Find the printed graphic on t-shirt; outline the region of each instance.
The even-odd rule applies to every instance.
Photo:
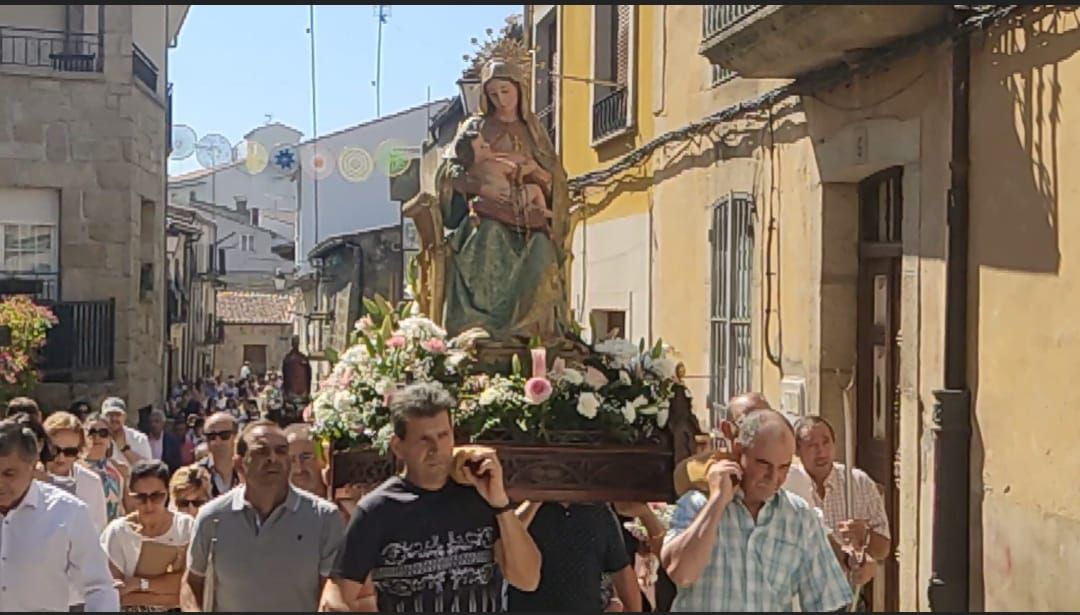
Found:
[[[474,531],[458,532],[451,531],[443,535],[434,535],[424,541],[410,542],[391,542],[382,549],[380,565],[373,570],[372,574],[381,608],[402,612],[433,610],[443,612],[489,612],[499,610],[501,589],[496,582],[496,566],[493,554],[497,536],[494,527],[483,527]]]

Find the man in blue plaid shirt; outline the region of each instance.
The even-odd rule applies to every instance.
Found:
[[[691,489],[679,499],[662,550],[662,563],[679,590],[671,611],[688,612],[767,611],[792,611],[796,594],[802,611],[823,612],[845,610],[853,598],[850,587],[829,543],[816,511],[801,498],[781,489],[795,452],[796,442],[793,428],[782,414],[768,408],[750,412],[740,420],[738,438],[733,452],[740,462],[725,460],[712,463],[708,471],[709,495]]]

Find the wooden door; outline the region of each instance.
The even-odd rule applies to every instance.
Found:
[[[858,293],[857,369],[858,387],[856,441],[856,465],[877,482],[883,494],[894,548],[883,564],[885,586],[863,588],[873,611],[894,611],[898,609],[898,566],[894,551],[899,537],[898,517],[899,377],[900,268],[902,255],[901,234],[902,193],[900,168],[895,168],[872,176],[860,184],[860,251]]]
[[[243,357],[244,361],[248,361],[250,365],[252,373],[258,375],[265,374],[267,370],[267,345],[245,345],[243,349]]]

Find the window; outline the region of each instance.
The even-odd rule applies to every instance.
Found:
[[[619,310],[593,309],[590,314],[590,327],[592,330],[592,339],[594,343],[602,339],[615,338],[628,339],[628,332],[626,328],[626,311]]]
[[[549,10],[537,19],[533,36],[537,47],[537,61],[534,65],[534,110],[541,124],[547,132],[553,146],[557,146],[557,120],[558,80],[550,75],[558,72],[558,8],[554,5],[549,5]]]
[[[632,103],[632,51],[634,5],[595,5],[593,40],[594,45],[593,74],[594,82],[592,97],[592,139],[594,144],[621,133],[630,127],[633,114]]]
[[[190,190],[189,193],[189,199],[188,197],[189,202],[194,202],[197,200],[196,195],[196,191],[194,190]]]
[[[712,257],[711,278],[710,349],[710,404],[712,423],[715,426],[727,400],[737,394],[750,391],[751,385],[751,333],[750,328],[753,240],[753,202],[748,194],[732,193],[714,205],[712,224],[709,233]]]
[[[0,254],[2,258],[0,269],[0,293],[28,293],[44,299],[59,299],[57,286],[59,277],[56,236],[57,230],[55,225],[33,224],[14,224],[7,223],[0,225]]]

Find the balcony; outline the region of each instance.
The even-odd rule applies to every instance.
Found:
[[[56,72],[80,72],[85,73],[102,71],[99,34],[57,31],[6,26],[0,26],[0,65],[52,68]]]
[[[843,62],[867,50],[882,47],[901,39],[925,31],[943,23],[951,9],[950,5],[709,5],[703,7],[702,42],[698,51],[711,62],[749,78],[795,78],[809,72]]]
[[[43,364],[42,369],[44,382],[96,382],[113,379],[115,332],[115,299],[98,301],[77,301],[45,302],[53,311],[58,321],[47,333],[46,344],[43,350]]]
[[[628,90],[626,86],[620,86],[610,93],[600,98],[593,104],[592,115],[592,139],[595,144],[621,132],[628,127]]]
[[[23,294],[31,296],[34,300],[53,301],[59,297],[58,291],[59,273],[55,272],[43,272],[9,271],[0,270],[0,296]]]
[[[554,110],[554,105],[548,105],[536,115],[541,125],[546,131],[553,146],[555,146],[556,142],[557,131],[556,124],[556,118]]]
[[[134,77],[140,81],[153,91],[157,92],[158,69],[152,61],[137,45],[133,45],[132,54],[132,69]]]

